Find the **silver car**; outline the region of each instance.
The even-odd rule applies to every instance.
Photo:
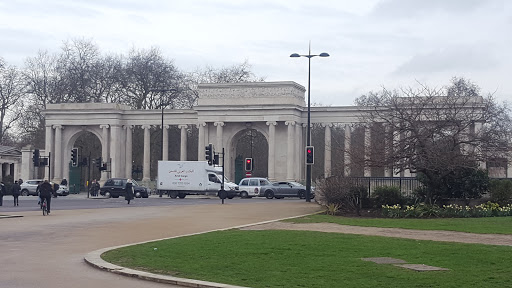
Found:
[[[23,196],[27,196],[31,195],[36,196],[38,195],[36,191],[37,190],[37,186],[43,182],[45,180],[39,179],[34,179],[32,180],[27,180],[23,182],[20,186],[21,190],[21,195]]]

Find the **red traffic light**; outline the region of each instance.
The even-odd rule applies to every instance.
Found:
[[[245,171],[252,171],[253,169],[253,164],[252,160],[254,159],[251,158],[246,158],[245,161]]]
[[[307,165],[311,165],[314,164],[314,147],[312,146],[307,146],[306,149],[306,163]]]

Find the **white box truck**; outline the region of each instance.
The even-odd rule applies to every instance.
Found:
[[[184,198],[188,195],[200,195],[213,194],[217,195],[221,189],[222,175],[220,169],[209,165],[206,161],[158,161],[158,171],[157,192],[161,195],[166,194],[172,198]],[[238,193],[238,185],[230,182],[224,177],[224,190],[228,192],[228,198],[231,199]]]

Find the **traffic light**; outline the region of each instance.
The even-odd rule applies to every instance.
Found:
[[[314,147],[312,146],[306,146],[306,163],[307,165],[311,165],[314,164]]]
[[[208,165],[213,165],[214,161],[214,157],[213,144],[210,143],[209,145],[205,147],[205,156],[206,160],[208,163]]]
[[[77,167],[78,165],[78,148],[73,148],[71,151],[71,157],[72,167]]]
[[[40,162],[40,151],[39,149],[35,149],[33,152],[33,163],[35,167],[39,166]]]
[[[246,158],[245,161],[245,171],[252,171],[253,169],[253,159],[251,158]]]
[[[95,159],[95,164],[97,168],[101,168],[102,166],[102,157],[98,157],[100,158]]]

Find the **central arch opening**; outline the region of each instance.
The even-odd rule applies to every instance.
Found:
[[[268,177],[268,144],[267,140],[263,134],[254,128],[248,128],[239,132],[235,135],[235,139],[237,139],[235,147],[235,179],[235,183],[239,183],[242,178],[246,177],[245,165],[244,164],[246,158],[252,158],[253,165],[253,169],[251,172],[252,177]]]

